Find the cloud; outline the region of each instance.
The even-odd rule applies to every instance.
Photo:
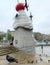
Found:
[[[33,15],[33,24],[34,30],[32,31],[39,31],[37,32],[48,33],[46,34],[50,33],[49,29],[50,31],[50,0],[28,0],[29,8],[29,13],[31,11]],[[12,27],[13,23],[13,18],[17,12],[15,10],[15,6],[17,2],[16,0],[11,1],[13,0],[1,0],[0,5],[0,30],[6,31],[8,28],[11,29],[13,29],[13,25]],[[24,2],[24,0],[20,0],[20,2]]]

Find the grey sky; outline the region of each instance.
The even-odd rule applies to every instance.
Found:
[[[28,0],[29,8],[30,10],[28,11],[31,11],[33,15],[33,24],[34,30],[35,32],[39,32],[49,34],[50,32],[50,0]],[[13,25],[12,27],[13,23],[13,17],[14,17],[16,13],[15,8],[16,3],[17,5],[17,0],[0,0],[0,31],[6,31],[8,29],[13,30]],[[24,2],[24,0],[20,0],[18,1]]]

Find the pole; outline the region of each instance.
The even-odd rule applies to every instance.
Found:
[[[43,45],[41,46],[42,52],[43,54]]]

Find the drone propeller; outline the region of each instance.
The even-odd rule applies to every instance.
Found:
[[[25,6],[28,12],[28,7],[29,7],[27,3],[27,0],[25,0]]]
[[[19,0],[17,0],[17,3],[19,3]]]

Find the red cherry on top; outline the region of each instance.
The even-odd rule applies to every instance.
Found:
[[[23,3],[18,3],[15,8],[16,10],[17,11],[26,9],[25,8],[25,7]]]

